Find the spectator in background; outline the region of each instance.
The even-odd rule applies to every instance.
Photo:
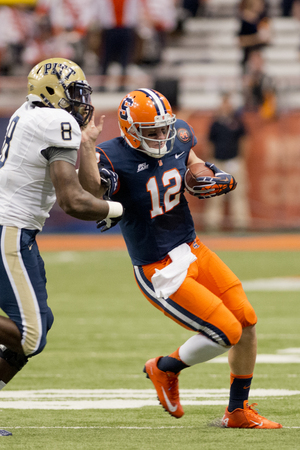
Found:
[[[48,59],[53,56],[76,60],[76,57],[74,47],[59,35],[55,35],[48,14],[38,18],[35,24],[34,33],[31,39],[29,39],[22,54],[22,61],[28,72],[29,68],[37,64],[42,60]]]
[[[178,10],[178,14],[177,31],[182,32],[184,28],[184,24],[186,20],[192,17],[196,17],[201,6],[203,10],[203,8],[207,0],[176,0],[176,5]]]
[[[149,64],[157,64],[161,62],[162,53],[166,45],[167,36],[175,30],[177,25],[177,11],[175,3],[175,0],[143,0],[142,14],[139,26],[138,33],[142,41],[142,46],[140,58],[140,63]]]
[[[258,112],[264,119],[271,119],[275,117],[277,108],[276,95],[276,88],[273,79],[265,73],[263,56],[261,52],[257,50],[258,51],[252,51],[250,55],[247,63],[243,80],[245,110]]]
[[[243,230],[248,228],[250,224],[250,217],[249,206],[247,196],[247,176],[245,164],[246,140],[246,130],[240,114],[237,113],[232,103],[230,94],[225,93],[222,97],[220,106],[210,126],[208,135],[210,155],[207,160],[214,163],[223,170],[233,175],[238,184],[236,190],[231,192],[230,196],[221,196],[210,199],[205,202],[205,216],[204,221],[207,229],[217,231],[224,229],[232,229]],[[226,206],[228,210],[229,221],[225,220]]]
[[[266,5],[264,0],[242,0],[239,5],[240,28],[238,34],[240,47],[243,51],[242,64],[243,71],[244,71],[251,52],[261,48],[269,44],[271,40],[271,33],[269,20]]]
[[[100,72],[104,79],[100,90],[105,90],[107,86],[105,80],[109,67],[113,61],[121,64],[121,75],[119,80],[117,89],[120,91],[125,90],[128,79],[128,66],[133,61],[136,47],[136,31],[140,20],[142,4],[144,0],[93,0],[91,8],[93,20],[92,25],[97,23],[99,28],[102,30],[100,56],[100,63],[101,67]]]
[[[188,15],[192,17],[196,17],[197,15],[198,9],[200,5],[200,4],[204,3],[203,0],[182,0],[182,6],[185,11],[186,11]]]
[[[281,3],[281,9],[283,17],[296,17],[299,21],[300,19],[300,1],[298,0],[282,0]]]
[[[21,4],[14,6],[4,6],[0,7],[0,21],[1,25],[0,42],[0,75],[17,75],[22,68],[20,64],[21,56],[27,41],[31,37],[34,28],[33,9]]]
[[[282,13],[283,18],[284,17],[288,17],[292,16],[292,12],[294,1],[295,0],[282,0],[280,4]]]
[[[92,0],[37,0],[35,11],[36,25],[36,33],[33,40],[30,42],[25,56],[26,62],[30,65],[34,64],[42,59],[59,56],[75,60],[78,64],[82,65],[85,44],[84,39],[87,33],[91,18],[91,14],[90,9],[92,4]]]

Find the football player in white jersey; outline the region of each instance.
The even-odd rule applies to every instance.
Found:
[[[105,220],[114,222],[121,218],[123,211],[122,204],[97,198],[85,191],[80,183],[80,167],[78,176],[75,169],[78,148],[91,145],[94,149],[95,141],[102,129],[103,118],[96,127],[93,117],[94,108],[91,104],[91,89],[81,68],[74,62],[60,58],[46,60],[36,65],[28,75],[28,99],[11,117],[0,155],[0,307],[8,317],[0,316],[0,389],[2,389],[27,362],[29,358],[41,352],[46,344],[46,336],[53,323],[53,315],[47,303],[46,281],[44,266],[35,238],[38,232],[42,230],[45,221],[56,199],[61,208],[68,214],[79,219],[94,221]],[[4,430],[0,430],[0,435],[10,435]]]

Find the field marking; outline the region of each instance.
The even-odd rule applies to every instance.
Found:
[[[300,362],[300,355],[268,354],[258,354],[256,359],[256,363],[263,364],[299,364]],[[204,364],[216,364],[220,363],[223,364],[228,363],[228,359],[227,356],[221,356],[207,362]]]
[[[51,427],[41,426],[42,427],[34,426],[23,427],[21,426],[18,426],[14,427],[8,427],[11,429],[139,429],[137,430],[149,429],[153,430],[154,429],[175,429],[192,428],[196,428],[192,426],[161,426],[157,427],[143,426],[139,427],[135,426],[85,426],[87,427],[79,426],[55,426]]]
[[[258,354],[256,358],[256,363],[263,364],[300,364],[300,348],[287,348],[285,349],[278,349],[276,354]],[[220,356],[206,362],[205,364],[214,364],[219,363],[223,364],[228,363],[228,356]]]
[[[53,430],[57,429],[86,430],[90,430],[94,429],[98,430],[103,429],[135,430],[149,430],[172,429],[195,429],[199,428],[195,426],[168,426],[152,427],[148,426],[148,427],[143,426],[139,427],[111,426],[94,426],[78,427],[80,426],[74,427],[60,426],[48,427],[42,426],[40,427],[36,426],[20,427],[22,426],[12,427],[4,427],[10,430],[13,429],[17,430],[20,429],[53,429]],[[283,426],[282,429],[300,429],[300,427],[296,427]]]
[[[243,281],[242,280],[242,284],[245,291],[300,291],[300,277],[278,277],[276,278],[266,278]]]
[[[102,409],[127,409],[140,408],[146,406],[157,406],[158,402],[154,389],[141,390],[129,389],[125,389],[107,390],[103,389],[95,390],[61,390],[54,389],[50,390],[1,391],[0,409],[22,409],[65,410]],[[211,406],[228,405],[229,389],[181,389],[180,393],[182,405],[200,406],[206,405]],[[251,398],[262,398],[277,397],[281,398],[291,396],[300,395],[300,390],[274,389],[253,389],[251,392]]]

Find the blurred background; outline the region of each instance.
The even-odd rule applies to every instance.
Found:
[[[128,91],[142,87],[157,89],[168,98],[177,116],[192,125],[198,140],[195,151],[202,159],[214,162],[221,168],[233,174],[238,182],[237,190],[222,198],[201,201],[188,195],[197,231],[202,232],[233,232],[298,231],[300,224],[300,0],[38,0],[10,1],[0,0],[0,138],[2,143],[10,115],[25,101],[27,93],[27,74],[36,63],[51,57],[64,57],[77,62],[83,69],[94,91],[92,98],[98,116],[105,114],[105,124],[99,142],[118,136],[117,109],[121,100]],[[44,233],[97,233],[95,224],[74,219],[63,213],[56,204],[44,228]]]

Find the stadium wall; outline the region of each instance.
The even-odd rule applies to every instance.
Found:
[[[246,114],[245,119],[249,134],[249,149],[246,160],[247,164],[249,183],[248,195],[252,218],[252,230],[265,230],[296,229],[300,227],[300,111],[282,113],[275,119],[267,121],[255,114]],[[67,216],[56,204],[44,228],[44,233],[94,233],[98,232],[94,223],[84,222]],[[200,157],[206,160],[207,147],[206,142],[207,132],[212,116],[212,112],[182,111],[177,111],[177,115],[192,125],[198,140],[195,150]],[[115,111],[108,111],[100,113],[105,115],[105,124],[98,143],[119,135],[119,131]],[[197,230],[202,230],[203,216],[203,202],[187,195],[191,208]],[[0,117],[0,138],[2,142],[8,121],[8,117]],[[118,226],[110,232],[119,232]]]

